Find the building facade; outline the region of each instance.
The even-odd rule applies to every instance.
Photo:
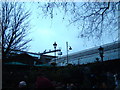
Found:
[[[71,64],[77,65],[80,64],[85,64],[95,62],[97,61],[96,58],[98,58],[98,61],[101,61],[101,60],[98,49],[99,47],[100,46],[96,47],[85,50],[75,53],[71,54],[68,55],[68,63]],[[120,42],[113,42],[115,43],[111,43],[103,45],[101,46],[104,48],[103,61],[109,60],[120,59]],[[60,66],[65,66],[67,62],[67,56],[65,56],[67,55],[63,56],[59,58],[57,58],[57,65]],[[53,62],[54,62],[54,60],[50,61]]]

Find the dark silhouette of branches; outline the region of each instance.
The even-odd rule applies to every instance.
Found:
[[[118,16],[117,18],[118,12],[118,8],[119,2],[49,2],[42,5],[38,6],[43,9],[42,10],[45,16],[49,16],[49,14],[51,18],[54,18],[54,9],[56,9],[56,8],[60,10],[61,11],[59,12],[64,11],[63,19],[64,19],[68,16],[71,16],[71,18],[69,18],[69,25],[73,24],[76,25],[77,28],[81,30],[80,31],[79,37],[86,38],[94,38],[98,39],[101,38],[103,33],[109,34],[108,33],[112,30],[116,31],[118,29],[117,25],[118,21]]]
[[[26,39],[27,33],[28,35],[28,30],[30,29],[29,26],[29,19],[30,13],[29,11],[25,11],[23,5],[23,3],[13,2],[2,2],[2,10],[1,8],[2,12],[1,10],[2,14],[2,21],[1,19],[2,23],[1,22],[2,30],[2,54],[4,59],[8,53],[9,54],[11,49],[21,50],[26,49],[27,49],[27,47],[29,46],[25,45],[31,41],[31,39]]]

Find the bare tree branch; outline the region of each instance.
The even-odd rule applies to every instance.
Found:
[[[30,14],[30,12],[29,11],[25,11],[23,5],[23,3],[13,2],[2,2],[2,25],[1,23],[2,27],[2,49],[3,57],[6,57],[7,54],[9,54],[11,49],[16,49],[18,50],[27,49],[27,42],[28,44],[31,40],[32,39],[27,40],[26,37],[28,32],[27,32],[29,29],[29,20],[28,22]]]
[[[69,24],[67,25],[74,25],[72,24],[76,25],[76,27],[80,29],[80,32],[79,37],[86,38],[101,38],[103,33],[105,33],[110,32],[111,28],[113,31],[116,26],[115,27],[114,23],[117,23],[117,14],[119,2],[48,2],[50,3],[46,3],[43,5],[41,7],[43,11],[44,15],[48,16],[51,15],[53,19],[54,17],[54,12],[53,14],[54,9],[58,8],[58,6],[61,11],[63,10],[65,14],[71,16],[70,20],[69,18]],[[63,19],[65,19],[65,15],[63,15]],[[109,21],[111,22],[110,24]],[[108,22],[109,24],[108,26]],[[107,27],[107,31],[106,29]]]

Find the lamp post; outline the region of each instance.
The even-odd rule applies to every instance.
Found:
[[[55,64],[56,62],[56,49],[57,45],[55,41],[53,45],[54,46],[55,52]]]
[[[66,42],[66,46],[67,52],[67,65],[68,63],[68,51],[73,49],[71,47],[70,45],[68,49],[68,42]]]
[[[101,58],[102,63],[103,61],[103,60],[104,48],[100,46],[98,49],[99,50],[99,54]]]

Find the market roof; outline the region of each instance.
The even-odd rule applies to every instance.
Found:
[[[3,64],[14,65],[27,65],[29,64],[25,64],[20,62],[8,62]]]

